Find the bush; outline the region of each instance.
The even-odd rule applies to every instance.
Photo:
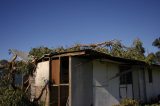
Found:
[[[120,102],[120,104],[114,105],[112,106],[160,106],[160,103],[156,102],[155,102],[151,104],[141,104],[139,101],[131,99],[125,98],[126,99],[122,99]]]
[[[31,106],[32,104],[28,99],[27,97],[26,99],[25,93],[24,95],[23,91],[16,89],[18,90],[14,90],[14,89],[10,87],[11,88],[1,87],[0,90],[0,106]]]
[[[120,104],[116,105],[112,105],[115,106],[139,106],[139,102],[136,100],[125,98],[126,99],[122,99],[120,102]]]

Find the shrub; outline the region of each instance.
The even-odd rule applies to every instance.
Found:
[[[139,102],[136,100],[125,98],[126,99],[122,99],[120,102],[120,104],[116,105],[112,105],[115,106],[139,106]]]

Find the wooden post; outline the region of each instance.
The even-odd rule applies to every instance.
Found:
[[[69,97],[69,103],[68,101],[69,105],[67,106],[72,106],[72,59],[70,55],[69,58],[69,95],[68,99]]]
[[[51,99],[50,101],[51,97],[50,99],[51,94],[50,96],[51,86],[52,74],[52,58],[50,56],[49,61],[49,80],[48,84],[49,82],[48,89],[48,93],[47,98],[48,96],[48,100],[47,103],[48,101],[48,106],[50,106],[50,103]]]

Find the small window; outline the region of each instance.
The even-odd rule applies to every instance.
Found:
[[[120,66],[120,84],[132,84],[132,72],[130,71],[128,71],[132,68],[128,66]]]
[[[149,67],[148,72],[149,83],[152,83],[153,80],[152,75],[152,71]]]

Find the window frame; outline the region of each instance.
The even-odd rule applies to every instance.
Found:
[[[119,70],[120,74],[124,72],[127,72],[127,73],[125,73],[121,75],[120,76],[120,85],[132,84],[133,82],[132,76],[132,72],[131,71],[129,72],[126,71],[129,71],[131,68],[131,66],[125,65],[121,65],[119,68]]]

